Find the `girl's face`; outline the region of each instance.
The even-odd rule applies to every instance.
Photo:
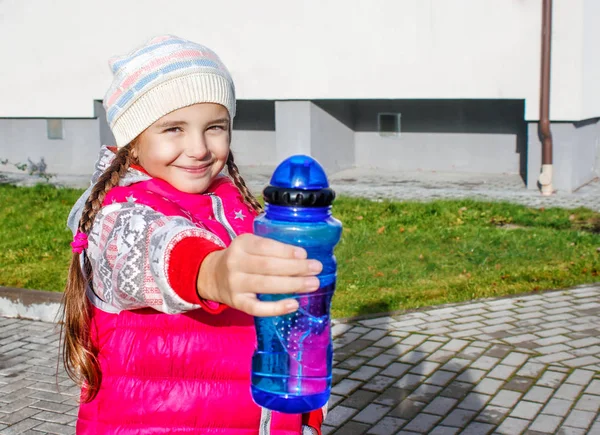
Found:
[[[230,118],[226,108],[218,104],[202,103],[182,108],[165,115],[150,126],[138,137],[133,151],[140,165],[152,176],[166,181],[179,190],[188,193],[204,193],[214,179],[223,169],[228,157],[230,142]]]

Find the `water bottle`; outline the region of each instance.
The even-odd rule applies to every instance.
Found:
[[[261,301],[275,301],[291,297],[296,298],[300,306],[296,312],[282,316],[255,318],[257,338],[257,348],[253,356],[251,390],[254,401],[259,405],[272,410],[287,413],[303,413],[318,409],[325,405],[330,395],[333,350],[330,326],[330,306],[336,283],[336,261],[333,251],[341,236],[342,224],[331,215],[331,205],[336,195],[329,185],[325,172],[318,162],[308,156],[295,155],[282,162],[274,172],[269,186],[264,190],[265,212],[254,221],[254,234],[307,249],[308,258],[320,260],[324,267],[319,276],[320,288],[315,292],[306,294],[280,295],[262,294],[258,296]]]

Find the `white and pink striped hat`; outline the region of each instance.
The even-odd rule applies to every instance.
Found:
[[[233,121],[235,114],[236,104],[234,84],[228,70],[215,53],[207,47],[170,35],[154,37],[144,45],[125,55],[110,59],[109,64],[114,75],[114,79],[105,97],[103,104],[107,114],[107,120],[116,140],[116,146],[121,147],[127,145],[148,127],[161,117],[177,109],[198,103],[217,103],[226,107]]]

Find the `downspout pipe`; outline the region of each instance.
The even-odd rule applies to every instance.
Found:
[[[541,194],[547,196],[552,195],[553,191],[552,181],[553,175],[553,141],[550,126],[550,119],[549,115],[550,107],[550,76],[551,54],[552,16],[552,0],[543,0],[542,17],[542,38],[541,61],[541,79],[540,102],[540,110],[539,133],[542,144],[542,161],[541,172],[539,178],[539,182],[541,186]]]

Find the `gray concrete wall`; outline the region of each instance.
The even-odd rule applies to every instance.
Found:
[[[94,101],[94,110],[95,116],[98,120],[99,132],[100,140],[101,144],[106,145],[116,145],[116,141],[109,126],[107,122],[106,112],[102,104],[102,101]]]
[[[356,165],[359,167],[406,171],[418,170],[500,174],[504,173],[519,174],[520,156],[513,150],[517,139],[515,134],[442,133],[404,133],[399,137],[382,137],[378,133],[364,132],[355,132],[356,154]]]
[[[553,188],[558,191],[571,192],[592,180],[598,175],[600,128],[599,118],[575,123],[552,123],[551,128],[553,139]],[[541,166],[541,144],[538,132],[538,123],[529,123],[528,128],[528,148],[529,164],[527,184],[528,188],[536,189]]]
[[[276,133],[272,131],[237,130],[233,132],[231,148],[234,153],[236,164],[246,166],[273,166],[278,164],[276,142]]]
[[[277,162],[279,162],[291,155],[298,154],[310,155],[319,161],[329,173],[352,167],[355,161],[354,142],[354,134],[353,130],[323,109],[310,101],[277,101],[275,106]]]
[[[355,163],[355,144],[354,131],[339,121],[323,109],[310,102],[311,124],[310,122],[311,134],[311,152],[313,157],[318,161],[330,172],[334,172],[353,167]]]
[[[523,119],[524,110],[523,101],[515,100],[367,100],[355,102],[352,110],[356,135],[356,165],[360,167],[378,167],[395,170],[459,171],[474,173],[503,173],[520,174],[525,180],[526,164],[526,125]],[[378,113],[401,113],[401,132],[399,136],[383,137],[379,135],[377,123]]]
[[[27,162],[28,158],[36,163],[43,157],[47,165],[47,172],[59,174],[82,175],[91,174],[100,144],[98,119],[63,119],[64,133],[63,139],[48,140],[47,129],[47,121],[43,119],[24,119],[2,118],[0,122],[0,158],[8,159],[12,162]],[[10,167],[0,166],[0,170],[9,170]]]
[[[311,113],[311,103],[308,101],[276,101],[275,106],[276,134],[276,158],[278,162],[294,154],[305,154],[310,155],[311,151],[311,123],[310,119]]]

